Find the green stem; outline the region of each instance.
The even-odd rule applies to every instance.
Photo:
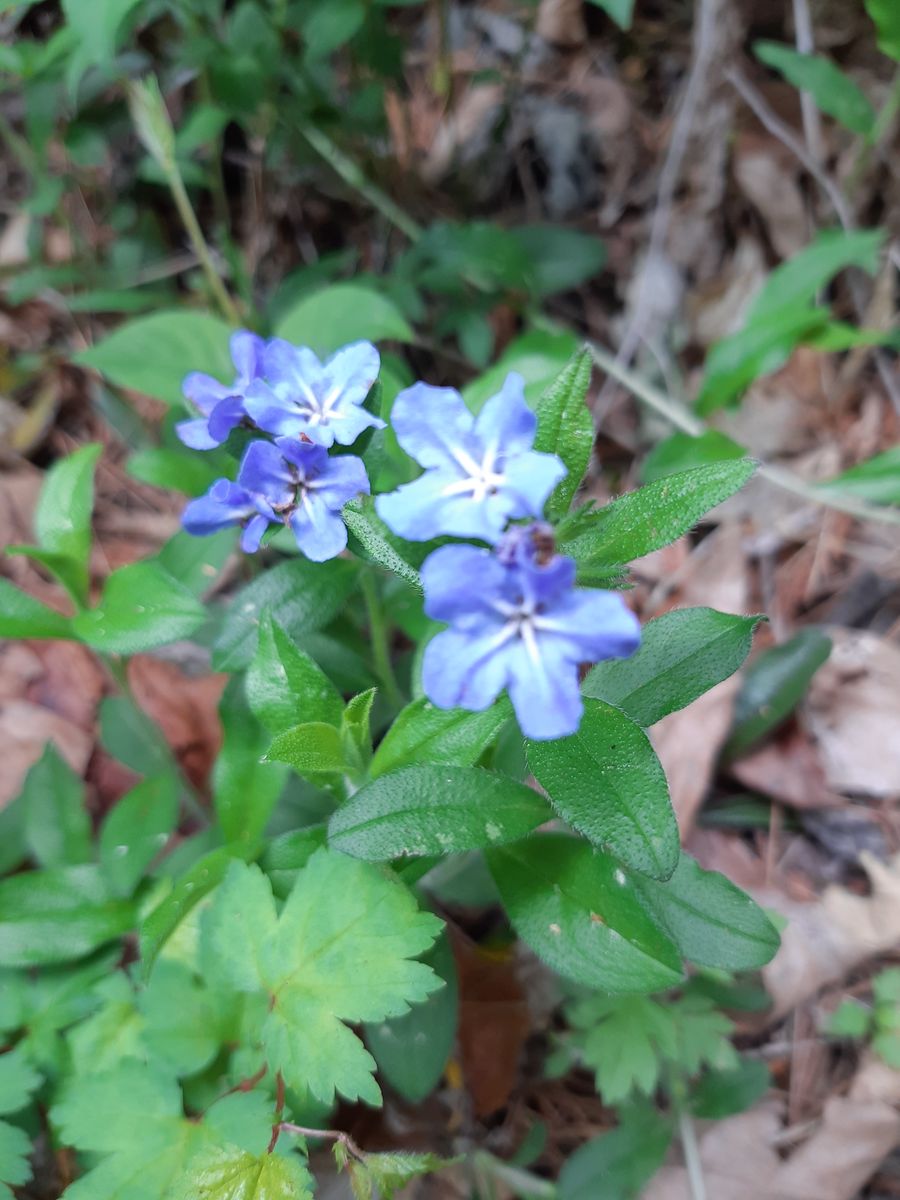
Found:
[[[412,241],[418,241],[423,235],[423,228],[407,214],[384,192],[367,178],[355,161],[348,156],[325,134],[316,126],[305,120],[301,120],[296,124],[302,135],[343,181],[362,196],[389,221]]]
[[[679,1107],[678,1114],[678,1128],[686,1165],[692,1200],[707,1200],[707,1195],[701,1157],[694,1124],[692,1117],[685,1107]]]
[[[556,1185],[521,1168],[503,1161],[484,1151],[477,1151],[473,1157],[475,1166],[513,1190],[518,1196],[536,1200],[555,1200],[558,1194]]]
[[[361,588],[366,606],[373,658],[376,672],[385,690],[386,695],[391,704],[399,708],[404,705],[404,698],[395,677],[391,661],[387,624],[373,572],[364,566],[361,572]]]
[[[588,347],[594,360],[599,367],[629,390],[635,397],[681,432],[697,438],[711,428],[677,401],[670,398],[627,368],[618,363],[614,356],[595,343],[589,342]],[[809,502],[846,513],[860,520],[868,520],[891,525],[900,525],[900,509],[872,505],[859,499],[825,490],[825,485],[809,484],[794,473],[778,466],[760,462],[756,473],[779,487]]]
[[[897,70],[886,98],[877,115],[871,131],[861,145],[853,163],[847,180],[846,189],[849,194],[854,194],[866,170],[873,154],[888,137],[900,112],[900,69]]]
[[[238,326],[242,323],[236,306],[224,285],[216,269],[212,254],[201,229],[177,165],[173,161],[169,166],[167,177],[168,184],[181,219],[207,280],[209,286],[223,315],[231,325]]]

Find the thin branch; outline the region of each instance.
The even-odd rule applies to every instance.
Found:
[[[350,1156],[359,1161],[365,1162],[366,1155],[355,1142],[350,1135],[340,1130],[320,1129],[298,1125],[290,1122],[279,1122],[278,1131],[314,1139],[338,1142],[344,1146]]]
[[[681,1107],[678,1114],[678,1125],[688,1176],[692,1200],[707,1200],[707,1194],[703,1172],[702,1163],[693,1120],[686,1108]]]
[[[587,342],[588,347],[597,365],[630,391],[635,397],[681,432],[697,438],[711,428],[677,401],[668,397],[652,385],[619,363],[614,356],[595,343]],[[872,505],[851,496],[845,496],[808,483],[793,473],[776,465],[760,462],[756,473],[779,487],[811,503],[843,512],[858,519],[900,526],[900,509]]]
[[[819,162],[823,159],[823,138],[819,110],[813,97],[808,91],[800,90],[801,111],[806,143],[812,158]],[[807,0],[793,0],[793,11],[795,30],[795,44],[798,52],[805,55],[812,55],[815,51],[813,28]]]

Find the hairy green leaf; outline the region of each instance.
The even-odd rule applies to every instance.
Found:
[[[294,1156],[288,1157],[275,1153],[252,1154],[233,1146],[206,1150],[197,1155],[169,1194],[169,1200],[236,1200],[313,1200],[312,1178],[300,1159]]]
[[[473,765],[512,715],[511,706],[505,696],[482,712],[471,712],[461,709],[439,709],[423,696],[401,709],[376,750],[370,769],[370,778],[375,778],[400,767],[420,763],[449,763],[464,766]]]
[[[336,727],[340,725],[344,702],[337,690],[315,661],[301,650],[270,615],[266,613],[261,623],[257,651],[247,671],[246,684],[247,699],[254,715],[272,733],[280,733],[294,726],[305,716],[315,715],[317,719]]]
[[[556,487],[547,502],[547,514],[552,519],[565,513],[580,485],[589,462],[594,440],[594,425],[592,415],[585,402],[592,371],[592,359],[588,350],[581,350],[542,396],[537,405],[538,426],[534,444],[534,450],[557,454],[566,467],[568,474]]]

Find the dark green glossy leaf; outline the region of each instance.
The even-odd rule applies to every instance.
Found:
[[[773,956],[779,945],[778,933],[761,908],[744,892],[719,873],[702,870],[691,856],[682,853],[678,868],[669,880],[663,883],[634,874],[630,877],[637,896],[658,925],[668,933],[683,957],[699,966],[732,971],[753,970],[766,964]]]
[[[814,628],[805,628],[787,642],[763,652],[752,663],[747,671],[735,705],[733,728],[724,751],[728,757],[738,756],[774,729],[790,714],[803,697],[814,674],[830,655],[832,643],[825,634]]]
[[[709,608],[690,608],[670,612],[648,623],[643,630],[641,647],[630,659],[608,661],[598,664],[590,671],[583,684],[583,694],[616,706],[645,728],[652,725],[670,713],[685,707],[711,688],[738,670],[749,652],[755,627],[764,617],[725,614]]]
[[[72,621],[73,631],[79,639],[103,653],[131,655],[168,643],[189,638],[206,619],[204,606],[186,587],[167,573],[157,561],[145,560],[118,569],[108,577],[97,607],[77,614]]]
[[[573,981],[611,993],[651,992],[671,987],[682,978],[680,959],[674,945],[648,917],[628,879],[615,860],[595,850],[582,840],[560,835],[540,835],[510,847],[488,850],[488,863],[513,927],[530,948],[554,970]]]
[[[306,717],[312,717],[337,727],[340,723],[344,705],[340,694],[316,662],[299,648],[275,620],[267,613],[262,620],[256,654],[247,671],[246,690],[249,706],[258,720],[272,733],[279,733],[296,725]]]
[[[441,854],[485,847],[520,839],[549,817],[545,801],[534,791],[505,776],[470,767],[417,765],[405,767],[381,776],[363,787],[335,812],[329,823],[329,844],[342,852],[372,861],[386,861],[398,857]]]
[[[593,844],[608,850],[627,865],[658,878],[667,878],[678,864],[679,834],[668,792],[665,775],[645,732],[621,711],[601,701],[588,699],[578,732],[566,739],[527,743],[528,765],[547,792],[554,809],[575,829],[584,834]]]

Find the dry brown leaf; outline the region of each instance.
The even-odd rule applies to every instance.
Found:
[[[0,761],[0,808],[19,795],[28,770],[41,756],[48,743],[52,742],[63,757],[77,774],[83,775],[92,751],[94,739],[92,734],[46,708],[19,699],[0,703],[0,743],[3,747],[3,755]]]
[[[837,981],[865,961],[900,945],[900,855],[886,864],[864,852],[860,860],[871,880],[871,894],[864,897],[839,886],[827,888],[818,902],[799,903],[772,889],[755,892],[757,901],[780,912],[788,920],[777,955],[763,970],[764,983],[773,1000],[771,1019],[775,1020],[811,997],[823,986]]]
[[[900,648],[894,643],[871,633],[837,628],[829,628],[834,647],[829,659],[814,676],[803,711],[804,723],[818,742],[826,778],[830,786],[837,791],[886,798],[900,795]]]
[[[536,19],[536,33],[547,41],[563,47],[574,47],[582,45],[586,41],[587,31],[584,17],[583,0],[541,0]]]
[[[445,117],[436,131],[431,147],[421,169],[422,177],[431,184],[439,183],[459,162],[475,160],[485,145],[485,140],[500,116],[504,90],[500,84],[474,84],[466,91],[458,103]]]
[[[738,186],[762,218],[775,251],[784,259],[790,258],[809,242],[809,218],[800,183],[800,166],[778,141],[768,135],[745,132],[738,136],[733,157],[733,171]]]
[[[817,750],[803,730],[793,725],[782,735],[732,764],[729,769],[732,776],[745,787],[760,792],[794,808],[814,809],[840,807],[846,804],[845,798],[828,788]]]

